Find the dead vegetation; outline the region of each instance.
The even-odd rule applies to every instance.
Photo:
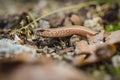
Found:
[[[119,3],[112,3],[109,1],[105,2],[93,1],[86,2],[82,1],[67,1],[63,2],[60,0],[56,1],[52,0],[51,1],[47,0],[33,1],[34,3],[30,1],[29,4],[23,0],[14,5],[13,7],[19,8],[12,11],[16,13],[11,13],[11,8],[4,16],[1,11],[0,21],[0,76],[1,80],[51,80],[49,79],[56,80],[119,80],[120,70],[120,48],[119,50],[120,44],[120,21],[119,23],[120,17],[120,11],[119,13],[120,8]],[[10,7],[14,2],[9,2],[3,3]],[[22,9],[18,6],[24,6],[20,3],[24,3],[27,5]]]

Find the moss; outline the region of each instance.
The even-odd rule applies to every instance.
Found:
[[[118,67],[114,69],[114,71],[116,75],[120,75],[120,67]]]
[[[112,25],[108,25],[106,29],[107,32],[116,31],[116,30],[120,30],[120,22],[116,23],[118,24]]]
[[[97,1],[99,3],[107,3],[105,2],[109,3],[113,3],[111,4],[115,3],[120,4],[120,0],[94,0]]]

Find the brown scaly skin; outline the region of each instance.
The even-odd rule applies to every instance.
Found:
[[[97,32],[94,31],[89,29],[82,26],[73,26],[69,27],[62,27],[58,28],[46,29],[36,29],[35,32],[36,35],[46,37],[64,37],[74,35],[80,35],[84,36],[91,35],[95,35]]]

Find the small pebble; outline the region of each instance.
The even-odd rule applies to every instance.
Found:
[[[64,26],[71,26],[72,24],[69,18],[70,17],[66,17],[64,22]]]
[[[80,16],[73,14],[70,18],[71,22],[75,25],[82,25],[84,20],[85,19],[81,16]]]
[[[30,48],[24,45],[22,45],[17,42],[13,40],[7,39],[0,39],[0,56],[7,57],[14,55],[16,55],[22,53],[29,53],[35,55],[36,54],[36,50],[32,48]]]
[[[86,27],[92,29],[96,31],[100,31],[103,30],[102,19],[100,17],[96,17],[92,19],[89,19],[85,20],[84,25]]]
[[[76,35],[73,35],[70,39],[70,44],[71,46],[75,45],[76,42],[80,41],[80,36]]]
[[[44,20],[40,20],[39,24],[40,26],[40,28],[47,29],[45,28],[50,28],[50,23],[48,21]]]
[[[114,67],[120,67],[120,56],[118,55],[114,55],[116,56],[112,57],[112,62]]]

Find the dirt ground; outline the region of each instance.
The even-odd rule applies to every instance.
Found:
[[[106,0],[94,0],[96,1],[88,0],[28,0],[0,0],[0,80],[120,80],[120,1],[114,0],[116,1]]]

